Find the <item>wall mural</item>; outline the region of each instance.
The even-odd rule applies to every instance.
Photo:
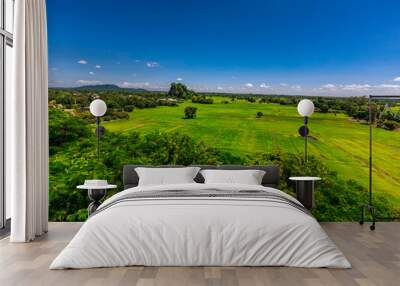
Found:
[[[346,221],[359,220],[362,203],[368,202],[368,94],[400,94],[400,76],[398,54],[400,47],[398,9],[382,3],[350,4],[345,1],[239,1],[190,1],[184,4],[180,1],[123,1],[116,5],[113,1],[103,0],[97,2],[72,0],[68,1],[47,1],[49,39],[50,210],[50,219],[56,221],[81,221],[86,219],[89,201],[86,191],[75,188],[88,179],[104,179],[117,185],[107,196],[122,190],[122,166],[126,164],[160,165],[165,164],[275,164],[280,167],[282,178],[280,188],[293,196],[295,187],[288,177],[309,175],[323,178],[316,185],[314,215],[320,221]],[[400,216],[400,101],[378,100],[373,105],[373,175],[374,203],[382,216]],[[308,129],[299,129],[304,122],[297,110],[298,101],[305,98],[312,100],[316,110],[309,120],[308,161],[304,161],[304,135]],[[101,98],[107,105],[107,111],[101,119],[101,138],[97,154],[96,119],[89,111],[90,102]]]
[[[282,173],[281,188],[292,195],[294,189],[288,178],[297,175],[311,175],[323,178],[316,186],[316,206],[312,211],[319,220],[334,221],[359,220],[360,205],[367,200],[368,170],[367,166],[368,154],[367,98],[355,98],[311,97],[316,107],[316,111],[309,122],[308,160],[304,163],[303,150],[304,141],[297,131],[303,120],[298,114],[296,107],[300,98],[296,96],[272,96],[248,94],[196,93],[180,83],[172,83],[169,92],[154,92],[119,88],[115,86],[91,86],[67,89],[50,88],[49,93],[50,152],[50,216],[52,220],[86,220],[87,194],[75,188],[87,178],[105,178],[110,182],[116,183],[122,191],[122,165],[127,164],[147,164],[151,165],[174,164],[182,165],[199,164],[278,164]],[[380,163],[374,169],[375,202],[380,213],[391,216],[399,212],[400,195],[396,192],[400,176],[398,165],[399,134],[395,129],[400,121],[398,105],[392,103],[391,109],[384,102],[374,105],[376,117],[374,132],[375,160]],[[105,130],[100,142],[98,160],[96,148],[95,117],[88,111],[91,100],[102,98],[109,106],[101,124]]]

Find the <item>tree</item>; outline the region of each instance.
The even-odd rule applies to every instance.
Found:
[[[172,97],[183,99],[187,99],[191,98],[197,94],[193,91],[188,89],[184,84],[180,83],[171,83],[170,89],[168,93],[169,96]]]
[[[55,152],[64,144],[72,142],[82,138],[86,138],[91,135],[89,126],[86,121],[73,116],[68,113],[58,109],[49,109],[49,136],[50,154],[53,154]]]
[[[184,111],[185,115],[185,118],[188,119],[192,119],[196,117],[197,109],[196,107],[195,107],[190,106],[186,107]]]
[[[319,105],[319,111],[322,113],[328,113],[329,109],[329,106],[327,104],[323,103]]]

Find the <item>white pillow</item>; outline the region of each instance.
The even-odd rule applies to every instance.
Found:
[[[169,168],[154,168],[138,167],[134,169],[138,175],[139,179],[138,186],[156,185],[175,184],[195,183],[194,179],[201,168],[197,167]]]
[[[204,178],[206,184],[215,183],[240,184],[257,185],[261,185],[264,176],[266,172],[261,170],[217,170],[207,169],[200,172]]]

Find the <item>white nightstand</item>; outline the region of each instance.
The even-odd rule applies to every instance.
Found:
[[[314,182],[322,179],[319,177],[290,177],[289,179],[296,182],[296,192],[297,200],[301,202],[307,209],[311,209],[314,205]]]
[[[106,185],[99,186],[93,185],[80,185],[76,187],[79,189],[84,189],[88,191],[88,196],[92,202],[89,204],[88,209],[88,215],[90,216],[101,204],[100,200],[104,198],[106,194],[107,189],[113,189],[117,187],[116,185],[108,184]]]

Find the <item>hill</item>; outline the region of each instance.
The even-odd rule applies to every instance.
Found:
[[[149,92],[148,90],[140,88],[124,88],[117,86],[119,85],[111,84],[100,84],[98,85],[86,85],[77,87],[69,88],[67,89],[70,89],[82,91],[121,91],[134,92],[138,93]]]

